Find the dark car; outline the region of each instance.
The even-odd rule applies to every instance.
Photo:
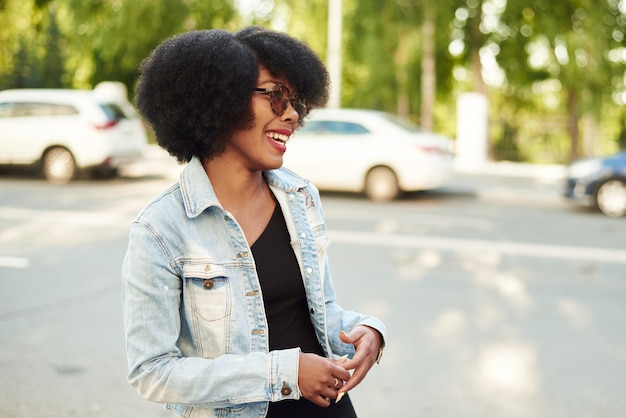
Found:
[[[576,204],[598,208],[603,213],[612,217],[618,217],[626,215],[626,150],[613,155],[599,158],[588,158],[579,160],[569,165],[564,194],[567,199]]]

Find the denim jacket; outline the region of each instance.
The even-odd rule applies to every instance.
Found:
[[[123,266],[123,299],[127,357],[129,366],[128,380],[144,398],[166,404],[167,408],[184,417],[265,417],[269,402],[299,398],[298,379],[299,348],[269,351],[268,328],[261,291],[251,251],[242,230],[233,216],[222,208],[200,161],[194,157],[181,173],[179,182],[171,186],[142,210],[131,225],[129,244]],[[339,340],[339,330],[349,331],[358,324],[367,325],[379,331],[386,341],[385,326],[375,318],[342,309],[337,303],[326,256],[328,244],[319,194],[313,186],[286,168],[263,173],[283,212],[305,285],[312,323],[325,354],[330,358],[354,354],[354,347]]]

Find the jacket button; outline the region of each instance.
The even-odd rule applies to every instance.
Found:
[[[283,385],[281,390],[281,394],[285,396],[289,396],[292,392],[291,388],[287,385],[286,381],[283,381]]]
[[[212,279],[206,279],[203,281],[203,285],[205,289],[212,289],[214,286],[214,280]]]

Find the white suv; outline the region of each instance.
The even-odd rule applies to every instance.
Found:
[[[147,135],[144,125],[124,95],[111,94],[112,89],[96,89],[90,90],[42,89],[21,89],[0,91],[0,165],[39,165],[46,179],[56,183],[68,182],[80,171],[88,170],[113,174],[119,166],[140,159],[147,144]]]

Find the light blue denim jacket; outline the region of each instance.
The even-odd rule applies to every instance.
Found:
[[[129,245],[123,266],[123,298],[127,356],[129,365],[129,381],[144,398],[167,404],[169,409],[184,417],[265,417],[269,402],[299,398],[298,379],[299,348],[269,352],[268,329],[261,291],[253,257],[242,230],[232,215],[223,209],[199,160],[193,158],[181,173],[180,180],[146,206],[131,225]],[[326,251],[328,244],[319,194],[312,185],[285,168],[263,173],[282,209],[304,281],[312,322],[323,349],[328,357],[353,355],[354,347],[339,340],[339,330],[349,331],[359,323],[374,328],[386,338],[385,326],[375,318],[342,309],[335,301],[335,293],[327,263]]]

